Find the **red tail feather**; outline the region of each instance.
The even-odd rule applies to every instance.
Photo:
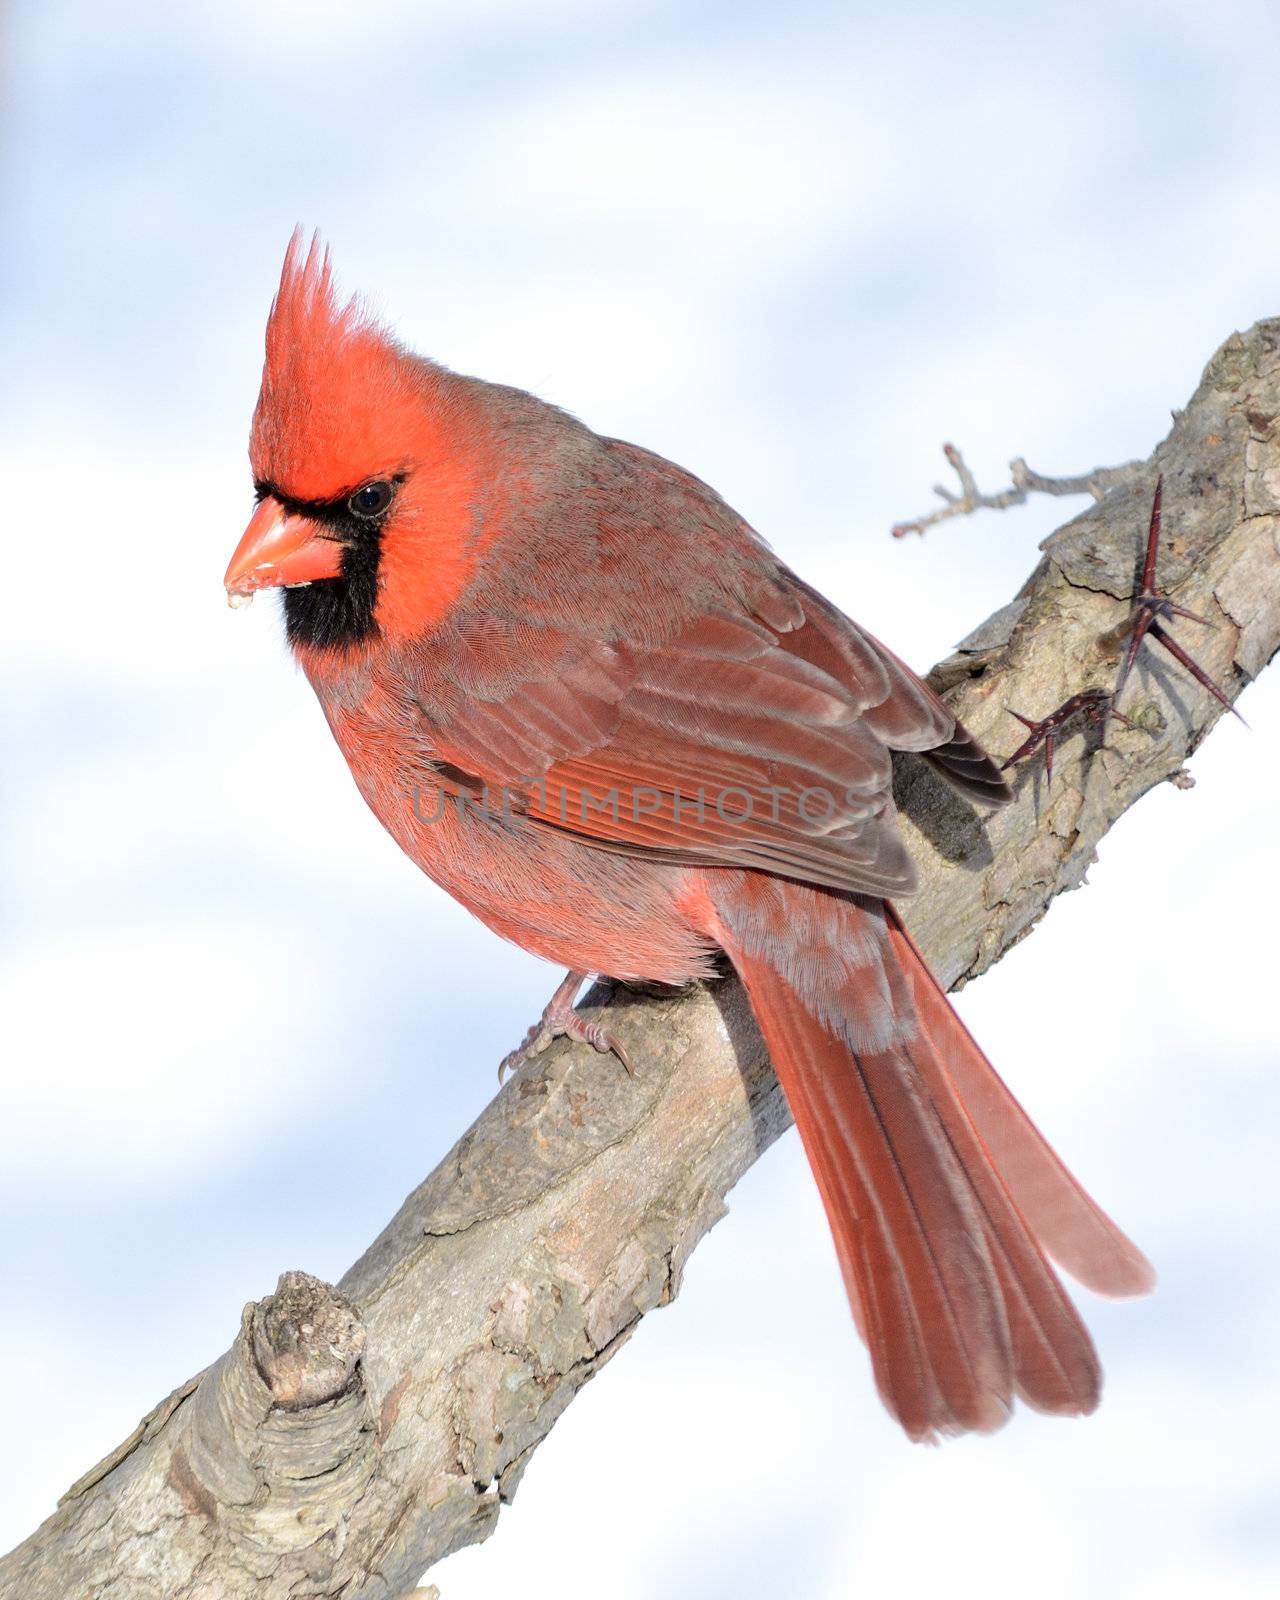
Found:
[[[792,883],[726,874],[715,890],[724,942],[747,988],[822,1194],[856,1320],[869,1346],[878,1385],[886,1404],[913,1438],[996,1428],[1007,1418],[1015,1393],[1040,1410],[1064,1414],[1088,1413],[1097,1405],[1102,1374],[1090,1337],[1044,1254],[1046,1249],[1083,1281],[1112,1294],[1139,1293],[1153,1282],[1150,1265],[1068,1174],[967,1033],[890,907]]]
[[[1076,1280],[1100,1294],[1112,1297],[1140,1296],[1155,1287],[1155,1273],[1149,1261],[1099,1207],[1062,1163],[967,1030],[891,905],[886,907],[890,939],[900,964],[909,977],[917,1013],[937,1047],[935,1059],[940,1059],[985,1153],[986,1163],[998,1172],[1031,1231],[1048,1254]]]

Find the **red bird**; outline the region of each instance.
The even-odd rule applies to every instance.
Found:
[[[892,751],[920,751],[963,792],[983,802],[1009,797],[999,771],[940,699],[895,656],[790,571],[710,487],[656,454],[597,434],[562,411],[516,389],[456,375],[402,347],[358,307],[337,301],[326,256],[294,236],[268,323],[264,372],[250,440],[258,506],[225,575],[231,599],[281,586],[286,632],[367,803],[411,859],[495,931],[569,970],[532,1042],[564,1033],[612,1048],[571,1006],[586,973],[680,984],[711,975],[723,951],[744,982],[822,1193],[849,1296],[885,1403],[913,1439],[999,1427],[1017,1394],[1044,1412],[1086,1414],[1097,1404],[1102,1376],[1092,1341],[1046,1257],[1098,1292],[1128,1296],[1151,1286],[1151,1266],[1065,1170],[959,1021],[889,902],[914,886],[890,795]]]

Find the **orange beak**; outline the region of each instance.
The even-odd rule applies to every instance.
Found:
[[[229,600],[247,599],[260,588],[301,585],[340,576],[343,545],[318,523],[306,517],[290,513],[270,495],[260,503],[236,549],[223,579]]]

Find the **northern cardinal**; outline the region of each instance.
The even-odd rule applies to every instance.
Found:
[[[913,1439],[999,1427],[1017,1394],[1048,1413],[1089,1413],[1102,1382],[1094,1345],[1045,1254],[1102,1294],[1137,1294],[1152,1284],[1150,1264],[1065,1170],[957,1018],[889,901],[914,887],[890,794],[892,751],[920,751],[965,794],[988,803],[1009,797],[997,768],[937,695],[885,648],[789,570],[711,488],[655,453],[606,437],[523,391],[457,375],[403,348],[355,303],[338,303],[326,254],[293,236],[270,317],[250,454],[259,503],[224,577],[230,599],[281,586],[287,635],[366,801],[410,858],[496,932],[569,969],[532,1042],[567,1033],[607,1048],[613,1041],[575,1014],[571,1001],[586,973],[675,984],[710,976],[724,951],[745,985],[824,1199],[848,1293],[884,1402]]]

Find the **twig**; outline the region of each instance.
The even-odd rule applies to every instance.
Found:
[[[1025,503],[1030,493],[1041,493],[1057,497],[1088,493],[1097,501],[1114,488],[1128,485],[1149,468],[1147,462],[1131,461],[1117,466],[1096,468],[1080,476],[1053,478],[1037,473],[1020,456],[1010,463],[1012,486],[992,494],[982,494],[959,448],[947,442],[942,449],[960,484],[961,492],[958,496],[941,484],[932,487],[945,504],[916,519],[895,524],[891,530],[893,537],[900,538],[912,533],[923,534],[927,528],[953,517],[971,514],[978,509],[1002,510]]]

